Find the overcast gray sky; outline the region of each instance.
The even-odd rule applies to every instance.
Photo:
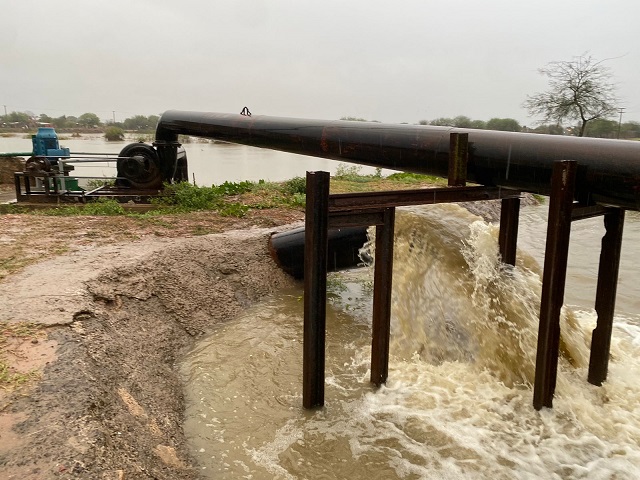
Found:
[[[623,120],[640,120],[640,2],[636,0],[531,0],[442,1],[426,0],[183,0],[179,1],[157,0],[0,0],[0,108],[59,116],[93,112],[108,120],[115,110],[117,121],[138,114],[156,114],[172,109],[239,113],[246,104],[254,114],[330,119],[353,116],[393,123],[460,115],[486,120],[492,117],[512,117],[529,126],[534,122],[521,106],[527,95],[546,89],[547,81],[536,70],[552,60],[568,60],[589,51],[596,59],[614,58],[607,62],[615,76],[622,107],[626,108]]]

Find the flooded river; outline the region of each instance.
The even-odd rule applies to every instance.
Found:
[[[282,181],[298,176],[304,177],[307,170],[322,170],[335,173],[340,164],[330,160],[234,144],[216,143],[201,139],[193,138],[191,142],[184,144],[187,154],[189,173],[189,180],[203,186],[217,185],[227,181],[233,182],[242,181]],[[60,146],[69,148],[72,154],[81,153],[106,153],[116,155],[128,144],[137,141],[136,136],[120,142],[107,142],[102,136],[97,135],[84,135],[80,138],[70,138],[60,135]],[[103,178],[116,176],[116,161],[95,163],[76,163],[73,175]],[[0,137],[0,153],[21,152],[32,152],[31,138],[24,136]],[[368,167],[361,167],[361,173],[373,173],[376,169]],[[150,138],[146,143],[152,143]],[[80,185],[87,183],[81,181]]]

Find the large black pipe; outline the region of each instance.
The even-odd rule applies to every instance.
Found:
[[[370,259],[361,257],[360,251],[367,240],[367,227],[350,227],[329,230],[328,234],[327,271],[337,271],[363,264]],[[269,248],[271,256],[284,271],[297,279],[302,279],[304,275],[304,247],[305,235],[304,226],[289,231],[273,234],[269,241]]]
[[[638,210],[640,206],[640,142],[559,136],[428,126],[400,125],[363,122],[315,120],[231,114],[179,111],[167,111],[162,116],[157,127],[156,138],[158,142],[175,142],[179,133],[242,144],[378,167],[446,177],[448,173],[449,134],[453,132],[468,133],[470,143],[468,169],[468,180],[480,184],[513,188],[534,193],[549,194],[553,164],[556,160],[575,160],[579,163],[577,199],[588,204],[598,203]]]

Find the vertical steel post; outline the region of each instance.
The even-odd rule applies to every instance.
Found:
[[[16,200],[20,200],[22,196],[21,185],[20,177],[19,173],[15,172],[14,173],[14,183],[16,194]]]
[[[515,265],[516,257],[520,202],[520,198],[510,198],[501,200],[501,211],[499,237],[499,249],[502,260],[505,264]]]
[[[541,300],[540,315],[533,400],[533,407],[539,411],[543,406],[551,408],[556,384],[560,333],[559,321],[564,295],[571,223],[571,214],[576,181],[577,161],[559,161],[554,164],[550,200]]]
[[[303,345],[303,406],[308,409],[324,405],[326,312],[326,287],[328,244],[328,205],[330,176],[328,172],[307,172],[306,183],[305,241],[304,266],[304,322]]]
[[[448,171],[448,186],[465,186],[467,177],[468,143],[468,133],[451,133],[450,136],[449,162]]]
[[[605,235],[603,236],[600,256],[595,307],[597,314],[597,324],[592,334],[588,380],[592,384],[600,386],[607,376],[609,356],[616,296],[625,211],[617,208],[608,210],[604,215]]]
[[[391,207],[384,210],[384,224],[376,226],[375,263],[374,278],[371,363],[371,382],[378,386],[386,382],[388,375],[391,303],[391,290],[392,284],[395,208]]]

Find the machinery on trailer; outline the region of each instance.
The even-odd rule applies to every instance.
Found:
[[[161,161],[156,144],[151,145],[141,142],[126,145],[117,156],[107,153],[72,153],[69,148],[61,147],[54,128],[41,126],[32,138],[33,151],[25,163],[24,171],[15,173],[16,199],[20,202],[58,202],[62,201],[85,202],[101,198],[112,198],[122,201],[147,202],[150,197],[157,195],[162,188],[164,180],[181,181],[188,180],[188,170],[185,150],[178,142],[171,146],[171,161]],[[72,175],[76,165],[80,164],[116,162],[117,170],[115,177],[97,177]],[[86,187],[88,180],[106,181],[92,188]]]

